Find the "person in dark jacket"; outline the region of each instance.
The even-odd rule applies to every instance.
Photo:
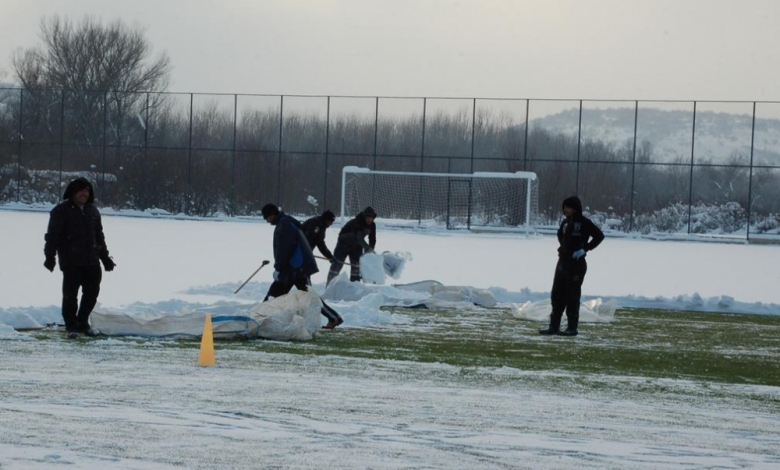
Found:
[[[326,210],[321,215],[310,218],[303,223],[303,231],[312,250],[316,247],[325,258],[332,261],[333,255],[325,243],[326,231],[335,221],[335,215],[331,210]]]
[[[582,215],[582,204],[578,197],[572,196],[563,201],[562,208],[565,218],[562,222],[557,233],[559,243],[558,254],[559,258],[556,267],[551,295],[552,306],[549,327],[538,332],[544,335],[558,334],[564,336],[576,336],[578,332],[579,313],[581,294],[581,288],[587,269],[586,255],[600,244],[604,238],[603,232],[589,219]],[[560,331],[560,323],[565,309],[568,323],[566,331]]]
[[[377,214],[369,205],[354,218],[348,221],[341,229],[334,252],[327,280],[327,285],[339,274],[347,257],[351,265],[350,276],[350,281],[361,281],[359,260],[363,253],[374,252],[376,241],[376,226],[374,222]],[[364,239],[368,236],[368,242]]]
[[[273,238],[274,268],[273,277],[274,281],[271,285],[264,301],[287,294],[294,287],[302,291],[308,291],[308,286],[312,285],[309,277],[319,271],[311,249],[299,221],[279,210],[275,204],[266,204],[261,210],[264,218],[267,222],[275,226]],[[337,312],[322,300],[321,314],[329,320],[325,328],[332,329],[344,322]]]
[[[102,278],[101,261],[106,271],[113,271],[115,264],[109,253],[106,243],[99,211],[94,204],[94,192],[91,183],[83,177],[70,181],[63,195],[63,201],[51,210],[45,241],[44,252],[46,269],[53,272],[58,260],[60,269],[63,274],[63,285],[62,314],[66,330],[71,338],[81,333],[91,336],[97,334],[89,325],[89,317],[97,302]],[[78,299],[79,288],[82,292],[80,305]]]

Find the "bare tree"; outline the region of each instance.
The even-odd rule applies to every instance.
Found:
[[[149,105],[150,109],[156,109],[162,96],[158,92],[167,89],[171,65],[169,59],[163,52],[157,59],[151,60],[151,47],[142,30],[136,27],[130,27],[118,20],[105,25],[95,18],[87,16],[76,24],[56,16],[42,19],[40,26],[42,46],[18,51],[11,60],[17,79],[30,97],[26,104],[29,110],[40,110],[39,116],[48,114],[48,109],[57,104],[64,106],[67,123],[75,127],[75,143],[89,143],[98,140],[94,134],[102,131],[104,125],[109,127],[117,144],[124,137],[122,123],[125,117],[134,118],[147,103],[145,92],[151,92],[154,99]]]

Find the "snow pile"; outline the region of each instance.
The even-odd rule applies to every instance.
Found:
[[[384,270],[386,274],[394,279],[399,279],[405,266],[406,261],[412,259],[411,254],[407,252],[392,252],[386,251],[382,253]]]
[[[584,302],[580,305],[579,320],[582,323],[610,323],[614,318],[615,312],[619,306],[615,299],[610,299],[603,302],[601,298],[597,298]],[[512,311],[513,316],[520,319],[535,321],[548,321],[552,310],[551,301],[548,299],[534,302],[528,301],[521,305],[514,305]]]
[[[376,284],[384,284],[386,277],[384,267],[384,259],[381,255],[374,253],[367,253],[360,257],[360,274],[364,282]]]

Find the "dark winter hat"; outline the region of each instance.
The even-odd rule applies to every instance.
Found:
[[[84,177],[79,177],[69,183],[65,190],[63,197],[64,200],[69,200],[78,192],[84,189],[89,189],[90,195],[86,203],[94,203],[94,192],[92,184]]]
[[[321,216],[323,220],[332,222],[335,221],[336,216],[333,212],[329,210],[325,210],[322,214]]]
[[[562,204],[562,208],[569,207],[575,210],[581,214],[582,212],[582,204],[580,200],[577,196],[572,196],[565,199]]]
[[[367,206],[362,212],[363,216],[366,217],[371,217],[376,218],[377,214],[374,209],[370,206]]]
[[[266,219],[273,215],[277,215],[279,214],[279,210],[277,206],[273,204],[269,203],[264,206],[261,210],[262,215],[264,219]]]

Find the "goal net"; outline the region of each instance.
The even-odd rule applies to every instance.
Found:
[[[351,166],[342,169],[341,218],[352,217],[368,206],[372,206],[383,220],[402,225],[445,226],[449,229],[487,229],[510,230],[515,229],[529,231],[538,213],[538,179],[534,172],[501,173],[497,172],[480,172],[465,174],[379,171]]]

